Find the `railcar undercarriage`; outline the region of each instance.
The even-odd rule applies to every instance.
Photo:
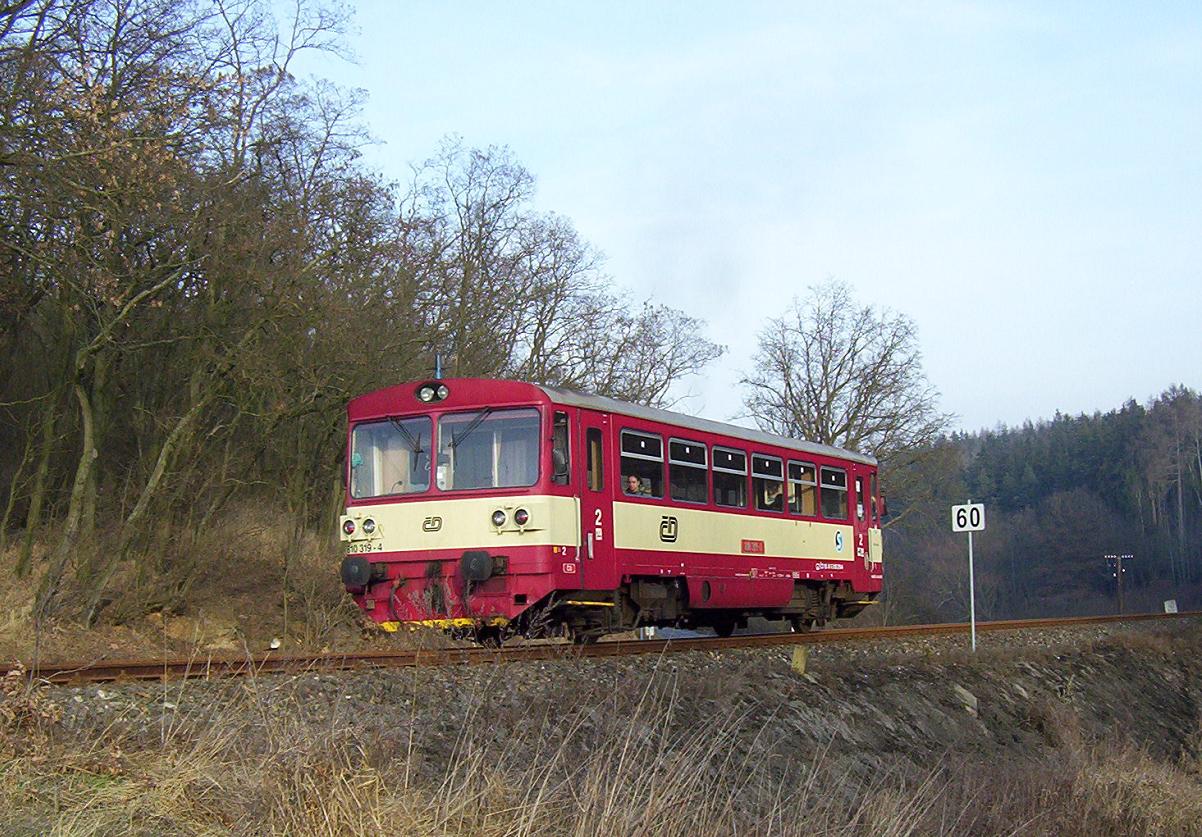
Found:
[[[857,593],[847,581],[795,582],[792,600],[781,608],[702,608],[689,606],[687,586],[682,578],[635,578],[618,590],[577,591],[555,594],[527,611],[504,630],[493,626],[482,626],[476,630],[475,638],[486,645],[502,641],[507,634],[531,637],[563,636],[578,644],[590,644],[604,635],[647,627],[672,627],[686,629],[712,628],[719,636],[730,636],[737,628],[745,628],[750,617],[787,621],[797,632],[823,626],[832,619],[852,617],[874,602],[877,595]]]

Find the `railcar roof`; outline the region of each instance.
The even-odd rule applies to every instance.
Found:
[[[875,457],[829,446],[777,435],[726,423],[694,417],[671,411],[634,404],[603,396],[587,394],[550,386],[535,385],[545,393],[552,402],[638,418],[654,422],[669,424],[702,432],[731,436],[751,442],[756,442],[812,454],[846,459],[872,465],[878,465]]]

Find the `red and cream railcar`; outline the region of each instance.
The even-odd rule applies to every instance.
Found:
[[[532,633],[566,632],[580,641],[640,625],[708,626],[725,635],[752,615],[790,619],[799,629],[858,612],[877,597],[883,581],[876,460],[860,454],[607,398],[514,381],[447,379],[398,385],[358,397],[349,404],[347,510],[341,521],[343,583],[366,614],[387,629],[416,624],[471,631],[493,640],[504,630]]]

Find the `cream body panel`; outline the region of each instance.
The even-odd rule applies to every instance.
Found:
[[[742,540],[763,540],[765,557],[808,558],[847,562],[856,560],[853,526],[791,518],[783,515],[779,518],[734,514],[679,506],[667,507],[617,501],[614,505],[614,544],[617,548],[701,554],[760,555],[743,551]],[[673,542],[664,542],[660,537],[660,528],[664,517],[677,517],[677,539]]]
[[[356,521],[356,533],[350,537],[339,531],[348,554],[437,550],[502,549],[523,546],[549,546],[580,547],[580,511],[578,498],[547,495],[517,495],[435,500],[352,506],[342,518]],[[529,524],[520,528],[513,522],[513,512],[520,507],[530,513]],[[506,524],[499,529],[492,524],[491,517],[496,509],[505,510]],[[378,528],[372,536],[363,535],[362,521],[368,518],[375,520]]]
[[[882,530],[879,528],[870,528],[868,531],[868,540],[870,561],[877,563],[883,563],[883,541]]]

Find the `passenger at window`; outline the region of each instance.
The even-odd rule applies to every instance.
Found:
[[[625,477],[624,488],[625,493],[631,495],[639,495],[646,496],[650,494],[648,488],[644,487],[639,477],[633,474]]]
[[[781,499],[783,492],[783,483],[779,482],[766,481],[763,494],[763,500],[764,508],[774,509],[779,511],[783,507],[781,503]]]

